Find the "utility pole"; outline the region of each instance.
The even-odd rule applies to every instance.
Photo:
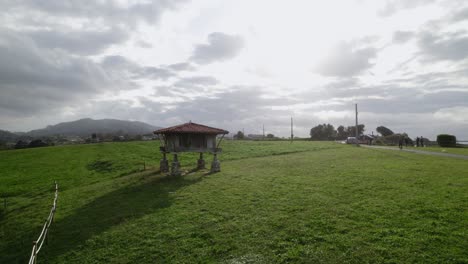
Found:
[[[293,119],[291,116],[291,144],[293,141],[294,136],[293,131]]]
[[[356,146],[359,146],[359,142],[358,137],[359,139],[358,128],[358,115],[357,104],[355,104],[355,113],[356,117],[355,119],[356,125],[355,125],[356,141]]]
[[[262,136],[263,134],[262,139],[266,138],[265,137],[265,128],[263,123],[263,132]]]

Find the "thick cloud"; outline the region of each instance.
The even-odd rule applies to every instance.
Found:
[[[321,75],[328,76],[349,77],[357,75],[372,67],[374,65],[369,61],[377,56],[377,49],[372,47],[356,48],[354,44],[345,42],[342,42],[334,48],[319,64],[314,70]]]
[[[280,133],[280,130],[273,130],[274,127],[279,127],[285,124],[289,124],[289,119],[291,115],[291,111],[285,110],[275,110],[271,106],[287,106],[293,102],[283,98],[264,98],[261,93],[252,92],[265,88],[263,87],[232,86],[226,91],[214,93],[212,97],[201,96],[194,99],[184,98],[184,101],[175,103],[161,103],[160,97],[138,97],[138,104],[128,100],[97,101],[85,103],[75,118],[80,118],[90,116],[97,118],[115,118],[122,119],[139,120],[160,126],[168,126],[192,120],[192,121],[224,128],[234,133],[244,127],[248,133],[258,133],[261,128],[260,124],[265,123],[268,127],[268,131],[276,134]]]
[[[159,86],[154,87],[155,93],[154,95],[158,97],[165,97],[166,101],[175,102],[183,102],[191,100],[202,97],[204,98],[212,96],[218,93],[220,89],[218,85],[220,82],[215,78],[211,76],[192,76],[190,77],[180,77],[174,78],[174,80],[171,84],[167,85]]]
[[[36,30],[23,32],[32,38],[40,48],[60,49],[81,55],[91,55],[100,53],[113,44],[118,44],[128,40],[129,36],[128,32],[120,28],[113,28],[101,31],[93,30],[88,31],[84,30]]]
[[[418,44],[421,51],[425,56],[427,58],[431,60],[441,60],[458,61],[463,60],[468,57],[468,34],[465,32],[449,33],[445,33],[435,34],[427,31],[419,34],[418,40]]]
[[[186,77],[181,79],[174,84],[175,87],[190,89],[205,86],[210,86],[218,84],[219,82],[216,78],[209,76],[196,76],[192,77]]]
[[[408,41],[414,37],[414,32],[408,31],[395,31],[393,35],[393,43],[400,44],[406,43]]]
[[[99,119],[110,118],[128,120],[136,120],[148,122],[152,124],[157,124],[161,114],[164,110],[164,104],[141,97],[137,99],[143,103],[136,105],[134,100],[118,99],[120,100],[103,100],[84,103],[76,117],[76,119],[92,116]],[[147,105],[151,105],[151,107],[147,107]]]
[[[135,26],[137,22],[142,21],[152,24],[158,21],[164,11],[176,8],[181,3],[185,2],[185,0],[172,0],[142,1],[132,2],[125,4],[118,1],[88,1],[85,3],[80,0],[66,0],[68,1],[56,0],[41,1],[31,0],[3,0],[1,5],[4,12],[14,12],[20,14],[33,16],[35,15],[53,17],[57,17],[57,19],[70,18],[92,20],[97,23],[102,23],[108,25],[115,25],[117,24],[131,26]]]
[[[263,97],[262,93],[253,91],[259,91],[265,87],[232,86],[226,91],[214,93],[212,97],[200,97],[182,102],[177,104],[155,117],[164,125],[169,125],[181,122],[186,122],[190,120],[197,122],[225,127],[232,132],[236,131],[240,129],[239,125],[243,124],[248,127],[253,127],[262,122],[273,122],[272,120],[278,119],[284,115],[289,116],[290,111],[280,110],[274,110],[271,106],[286,106],[292,103],[292,101],[284,98],[269,98]],[[161,107],[158,101],[145,100],[142,103],[145,109],[149,111],[160,109]]]
[[[120,76],[124,76],[129,79],[141,79],[162,80],[166,80],[172,77],[177,76],[177,72],[171,67],[162,66],[158,67],[152,66],[143,66],[136,63],[122,56],[116,55],[111,55],[103,58],[101,65],[111,74],[116,78]]]
[[[32,40],[28,38],[10,31],[1,31],[2,37],[0,41],[0,89],[2,93],[0,100],[0,108],[15,113],[29,114],[63,105],[89,94],[96,93],[110,86],[111,82],[107,77],[102,68],[89,60],[71,56],[61,51],[39,49]]]
[[[0,107],[2,116],[25,116],[35,114],[48,113],[76,105],[81,105],[80,101],[91,99],[104,93],[137,88],[138,86],[133,80],[142,79],[165,80],[178,74],[168,67],[141,66],[121,56],[106,56],[100,64],[82,57],[74,56],[60,49],[46,49],[38,46],[34,40],[27,35],[21,34],[17,31],[1,30],[2,39],[0,41]]]
[[[468,20],[468,8],[462,8],[462,9],[456,12],[452,15],[450,16],[451,18],[449,19],[453,22],[458,22],[466,20]]]
[[[386,81],[388,83],[377,85],[367,85],[355,78],[340,79],[328,84],[324,86],[322,93],[310,94],[306,93],[297,95],[298,98],[311,98],[308,110],[313,111],[327,110],[340,112],[350,110],[354,103],[358,103],[363,111],[379,114],[389,114],[400,115],[403,119],[409,113],[434,113],[440,109],[466,105],[466,101],[468,101],[468,86],[462,82],[458,83],[452,80],[458,79],[467,71],[453,71],[453,72],[430,74],[422,74],[410,76],[406,79],[398,79]]]
[[[180,13],[189,17],[182,18],[171,12],[160,28],[154,28],[164,12],[175,8],[185,0],[139,1],[103,1],[85,2],[74,0],[66,1],[0,0],[2,8],[0,15],[0,125],[7,129],[18,123],[25,123],[24,128],[53,123],[58,114],[65,113],[60,118],[71,120],[82,117],[136,119],[163,126],[191,120],[226,128],[234,132],[243,128],[249,133],[257,133],[263,123],[281,135],[288,134],[289,116],[294,116],[298,135],[306,136],[308,129],[321,121],[352,126],[354,102],[359,103],[361,120],[366,126],[383,125],[410,132],[411,127],[426,131],[437,121],[448,126],[466,126],[466,105],[468,94],[466,73],[468,69],[468,34],[462,30],[468,16],[467,9],[452,3],[437,9],[433,14],[421,14],[405,28],[385,24],[398,17],[365,21],[385,25],[383,30],[375,32],[366,26],[358,29],[349,28],[350,32],[339,36],[344,38],[313,70],[322,76],[304,74],[307,63],[291,61],[286,65],[281,58],[323,52],[314,50],[321,46],[295,45],[296,41],[306,41],[300,26],[294,28],[294,19],[283,25],[294,35],[279,27],[270,37],[270,28],[260,25],[253,31],[243,30],[243,22],[224,28],[225,23],[209,24],[217,18],[210,17],[209,22],[193,23],[193,10]],[[229,60],[238,56],[246,43],[242,37],[218,32],[209,34],[205,43],[192,44],[206,30],[231,30],[242,33],[252,44],[249,51],[237,63],[217,64],[213,68],[205,65]],[[432,1],[391,0],[386,2],[381,14],[387,16],[404,9],[410,9]],[[278,50],[276,45],[268,46],[276,37],[284,39],[284,50]],[[321,39],[321,31],[315,31],[314,39]],[[385,42],[385,47],[378,50],[377,45]],[[254,75],[245,75],[242,69],[246,69]],[[42,123],[30,120],[43,118]],[[328,45],[326,36],[323,44]],[[198,8],[195,4],[189,8]]]
[[[243,39],[239,36],[233,35],[229,35],[219,32],[215,32],[208,35],[208,44],[200,44],[195,47],[193,54],[190,59],[195,62],[199,64],[207,64],[215,62],[228,60],[233,58],[239,54],[244,45]]]
[[[396,13],[401,10],[409,9],[413,9],[420,6],[425,5],[427,5],[435,2],[438,0],[386,0],[384,7],[377,13],[381,16],[390,16]]]
[[[440,109],[455,106],[463,106],[468,98],[468,92],[441,92],[429,94],[418,93],[410,89],[398,89],[398,91],[391,91],[391,96],[382,97],[382,99],[364,98],[356,100],[364,111],[383,114],[387,113],[391,113],[395,115],[400,115],[403,119],[406,113],[434,113]]]
[[[142,79],[153,80],[165,80],[177,75],[177,71],[188,70],[189,64],[165,66],[142,66],[120,56],[107,56],[99,63],[94,56],[98,56],[107,51],[112,45],[121,44],[129,40],[139,22],[144,22],[154,25],[165,11],[174,8],[185,0],[172,0],[133,2],[125,3],[117,1],[94,1],[85,3],[76,0],[66,1],[42,1],[24,0],[16,1],[2,0],[1,5],[0,21],[4,22],[0,27],[0,101],[1,117],[36,115],[72,108],[76,105],[82,105],[82,101],[92,99],[106,93],[115,93],[121,90],[130,89],[139,87],[135,81]]]
[[[455,107],[451,107],[439,109],[436,113],[435,111],[435,117],[441,120],[446,120],[461,124],[468,125],[468,107],[464,106],[459,106]]]
[[[141,67],[135,74],[134,78],[139,78],[152,79],[154,80],[159,79],[166,80],[171,77],[176,76],[176,74],[170,70],[165,68],[159,67],[149,66],[145,66],[147,67]]]
[[[106,56],[102,59],[101,64],[105,67],[111,70],[122,71],[127,70],[132,72],[138,70],[139,66],[135,63],[124,57],[119,55],[108,55],[110,56]]]
[[[99,55],[112,45],[121,44],[130,39],[131,35],[137,30],[140,22],[145,22],[151,25],[157,23],[164,12],[177,7],[186,0],[133,1],[89,1],[69,0],[65,1],[55,0],[46,1],[24,0],[4,0],[0,2],[3,12],[0,13],[0,22],[3,22],[2,27],[8,28],[31,38],[39,48],[50,49],[59,49],[79,55]]]
[[[197,68],[195,66],[188,62],[183,62],[181,63],[177,63],[169,65],[168,68],[175,71],[193,71]]]

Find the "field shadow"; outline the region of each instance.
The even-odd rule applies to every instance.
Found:
[[[173,202],[173,198],[169,195],[180,188],[194,184],[202,180],[202,176],[189,178],[149,174],[142,177],[141,182],[111,192],[98,198],[78,209],[71,215],[52,224],[50,236],[50,242],[42,254],[44,259],[51,260],[58,256],[73,250],[77,249],[89,239],[105,231],[126,221],[139,218],[145,215],[153,213],[160,209],[169,207]]]

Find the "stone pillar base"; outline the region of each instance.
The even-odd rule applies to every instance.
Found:
[[[169,163],[167,159],[161,159],[160,162],[160,171],[165,173],[168,172],[169,172]]]
[[[161,160],[160,161],[160,172],[167,173],[165,172],[169,172],[169,165],[168,161],[166,157],[166,153],[164,152],[162,152],[163,156]]]
[[[200,153],[200,156],[197,162],[197,169],[203,169],[207,168],[205,166],[205,160],[203,158],[203,153]]]
[[[215,154],[214,157],[212,164],[211,162],[211,167],[210,172],[212,173],[219,172],[221,171],[220,164],[219,160],[217,158],[217,154]]]
[[[171,164],[171,175],[174,176],[180,176],[181,174],[180,168],[180,164],[178,160],[177,154],[174,154],[174,159]]]

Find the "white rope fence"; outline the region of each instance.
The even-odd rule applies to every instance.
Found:
[[[47,240],[48,231],[50,226],[53,221],[56,209],[58,194],[58,185],[56,181],[55,184],[55,195],[52,208],[40,234],[37,240],[33,242],[33,246],[31,255],[30,259],[28,263],[31,264],[36,264],[37,258],[37,256],[43,245]]]

